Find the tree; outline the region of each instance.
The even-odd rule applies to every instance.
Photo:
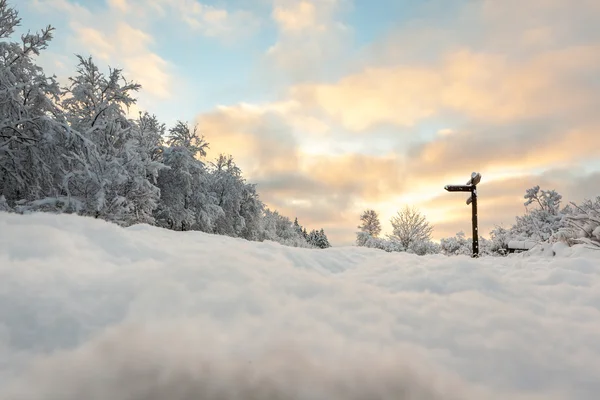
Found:
[[[64,90],[62,105],[67,117],[70,127],[80,132],[91,145],[82,151],[74,152],[70,158],[69,172],[65,177],[69,195],[78,198],[84,204],[83,213],[124,225],[139,223],[154,223],[154,213],[160,198],[160,191],[156,184],[157,171],[164,166],[159,162],[152,161],[150,152],[156,150],[151,146],[146,148],[145,144],[156,140],[156,132],[140,128],[141,121],[136,122],[127,117],[127,109],[137,101],[132,95],[139,90],[141,85],[126,81],[121,70],[109,68],[109,74],[102,73],[92,59],[78,56],[79,61],[76,75],[70,78],[71,85]],[[149,136],[147,141],[144,135]]]
[[[159,203],[154,213],[158,224],[163,227],[175,230],[190,230],[196,222],[198,214],[196,207],[197,199],[201,192],[202,181],[205,173],[204,165],[193,157],[189,150],[184,147],[164,147],[163,152],[164,164],[168,167],[160,171],[157,182],[161,195]]]
[[[296,217],[293,224],[294,228],[298,233],[302,235],[303,229],[301,225],[299,224],[298,219],[297,217]]]
[[[318,231],[315,231],[315,234],[313,240],[314,240],[313,245],[318,248],[323,249],[331,247],[331,246],[326,235],[323,228]]]
[[[76,147],[82,145],[82,138],[65,123],[64,115],[57,105],[60,94],[60,88],[55,77],[46,77],[42,68],[35,64],[35,57],[45,50],[52,39],[53,28],[49,26],[38,33],[28,33],[22,36],[20,42],[12,42],[7,40],[20,23],[17,11],[7,5],[6,0],[0,0],[0,46],[0,192],[9,206],[21,205],[40,200],[47,204],[49,200],[54,202],[65,195],[62,178],[66,169],[66,147]]]
[[[163,161],[167,168],[159,172],[158,185],[161,191],[161,199],[155,213],[161,226],[176,230],[199,230],[214,233],[218,221],[226,216],[223,209],[218,203],[217,195],[213,189],[214,179],[204,162],[199,159],[206,156],[206,150],[209,146],[204,137],[199,135],[196,125],[192,130],[185,122],[177,121],[174,127],[170,128],[166,140],[167,145],[161,149]],[[228,234],[231,230],[224,229]],[[151,123],[151,127],[156,125]]]
[[[365,211],[361,214],[360,219],[362,223],[358,227],[362,232],[366,232],[372,237],[376,237],[380,234],[381,230],[381,226],[378,215],[374,210],[370,209]]]
[[[204,136],[199,136],[197,125],[191,130],[188,124],[181,121],[177,121],[176,125],[170,129],[167,144],[171,147],[184,147],[191,153],[193,157],[198,157],[196,156],[205,157],[206,155],[206,150],[210,145],[205,141]]]
[[[566,223],[567,227],[561,230],[560,235],[564,238],[573,243],[585,244],[597,247],[600,247],[600,195],[593,200],[586,199],[580,206],[572,202],[574,209],[573,214],[566,217]]]
[[[179,121],[169,130],[153,115],[141,111],[138,119],[129,118],[128,111],[136,102],[135,94],[142,86],[125,79],[122,70],[110,68],[104,74],[90,57],[78,56],[77,72],[70,78],[68,87],[61,89],[55,77],[48,77],[34,61],[52,39],[53,28],[49,26],[38,33],[23,34],[20,40],[11,42],[10,37],[20,23],[17,11],[8,6],[6,0],[0,1],[0,120],[0,211],[15,212],[43,211],[52,212],[74,212],[126,225],[146,223],[177,230],[198,230],[254,240],[272,239],[286,245],[309,247],[306,230],[297,221],[293,226],[289,219],[267,209],[260,199],[255,185],[247,182],[231,156],[220,155],[214,163],[205,164],[201,159],[205,157],[208,144],[198,132],[198,127]],[[325,233],[321,230],[315,245],[322,247],[330,246]]]
[[[414,243],[430,241],[433,229],[429,224],[425,217],[416,208],[407,206],[396,214],[398,215],[390,219],[393,229],[392,235],[390,235],[390,239],[396,241],[406,250]]]
[[[562,196],[554,190],[541,190],[540,194],[540,185],[535,186],[526,190],[524,197],[527,201],[523,204],[527,206],[533,203],[537,203],[541,210],[545,211],[552,214],[558,214],[559,212]]]
[[[265,207],[263,217],[261,221],[261,231],[260,240],[269,240],[280,243],[287,246],[309,248],[313,247],[304,236],[299,234],[294,227],[292,222],[287,217],[280,215],[277,211],[273,211],[266,207]]]
[[[212,197],[216,200],[216,204],[223,210],[223,214],[215,221],[214,233],[227,235],[235,237],[239,236],[242,231],[245,227],[245,219],[240,213],[244,197],[247,190],[245,181],[242,176],[240,168],[236,164],[231,155],[220,154],[216,160],[210,164],[211,169],[208,177],[209,181],[209,190]]]
[[[562,196],[554,190],[540,190],[538,185],[526,190],[524,197],[527,201],[523,204],[527,207],[532,204],[537,204],[536,208],[527,210],[525,215],[516,217],[516,223],[510,228],[510,234],[513,239],[529,239],[537,241],[545,241],[549,239],[562,228],[565,227],[564,217],[572,212],[571,208],[568,206],[560,210],[560,204]]]

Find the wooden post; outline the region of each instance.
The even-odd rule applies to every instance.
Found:
[[[471,196],[466,201],[467,205],[472,204],[472,238],[473,242],[472,247],[472,257],[476,259],[479,255],[478,226],[477,201],[477,192],[476,185],[481,181],[481,174],[473,172],[470,179],[466,185],[446,185],[445,190],[452,192],[470,192]]]
[[[477,197],[476,186],[473,186],[472,195],[472,202],[471,200],[472,207],[472,232],[473,248],[473,252],[472,257],[476,259],[479,255],[478,227],[477,203]]]

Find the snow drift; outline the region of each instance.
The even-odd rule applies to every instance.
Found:
[[[267,399],[595,399],[600,385],[600,254],[582,247],[542,249],[533,254],[474,260],[467,257],[419,256],[352,247],[321,250],[290,248],[270,242],[259,243],[196,232],[176,232],[140,225],[126,229],[98,220],[66,215],[36,214],[26,216],[0,212],[0,400],[37,400],[112,399],[116,400]]]

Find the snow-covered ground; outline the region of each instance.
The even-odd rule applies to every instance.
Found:
[[[559,247],[554,258],[544,252],[528,257],[470,259],[466,257],[418,256],[353,247],[310,250],[284,247],[270,242],[258,243],[195,232],[174,232],[142,225],[124,229],[103,221],[64,215],[39,214],[23,216],[0,213],[0,400],[60,400],[325,399],[597,399],[600,392],[600,251]]]

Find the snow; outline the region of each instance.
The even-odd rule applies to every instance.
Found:
[[[0,212],[0,400],[147,399],[393,399],[596,399],[600,386],[600,251],[555,244],[552,257],[543,245],[535,252],[502,258],[481,258],[410,255],[357,247],[318,249],[289,248],[272,242],[260,243],[196,232],[176,232],[140,224],[125,229],[100,220],[69,215],[39,214],[19,215]]]
[[[512,249],[525,250],[529,250],[535,247],[538,243],[534,241],[529,241],[525,240],[525,241],[512,240],[508,242],[508,248]]]

